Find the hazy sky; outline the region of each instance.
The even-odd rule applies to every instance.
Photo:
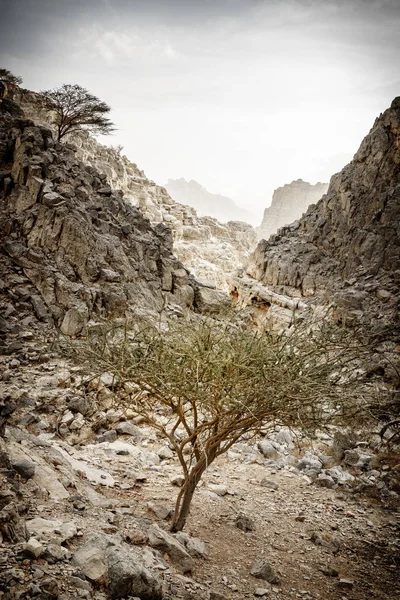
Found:
[[[158,183],[163,184],[169,178],[195,179],[212,192],[220,192],[261,216],[262,210],[270,201],[274,188],[299,178],[314,182],[325,181],[350,160],[378,114],[387,108],[394,97],[400,94],[400,0],[110,0],[0,0],[0,65],[22,76],[26,87],[36,90],[59,86],[63,83],[79,83],[113,106],[112,117],[119,130],[105,142],[124,145],[124,153]]]

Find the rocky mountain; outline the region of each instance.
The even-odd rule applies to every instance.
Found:
[[[235,220],[246,222],[250,220],[252,216],[250,212],[236,205],[232,199],[220,194],[214,194],[210,192],[196,181],[192,180],[188,181],[183,178],[178,179],[169,179],[165,187],[173,199],[179,203],[188,205],[194,208],[200,216],[211,216],[223,223]]]
[[[159,431],[142,420],[132,404],[119,402],[137,391],[130,381],[117,380],[114,371],[88,372],[59,350],[58,332],[80,336],[88,323],[145,313],[156,316],[162,307],[178,315],[188,306],[200,312],[225,302],[225,295],[196,281],[172,251],[173,236],[163,220],[173,224],[176,245],[179,230],[193,253],[202,227],[205,244],[214,236],[214,253],[236,235],[240,244],[249,231],[239,222],[226,230],[214,218],[200,219],[190,207],[181,207],[117,152],[100,146],[87,137],[63,145],[54,141],[50,127],[26,116],[17,104],[5,100],[0,104],[0,596],[5,600],[32,598],[39,600],[115,600],[127,598],[146,600],[241,600],[245,598],[323,598],[385,599],[397,596],[400,589],[395,567],[398,544],[395,508],[399,498],[398,459],[382,452],[382,437],[334,428],[316,434],[313,443],[298,430],[277,424],[275,429],[237,438],[204,474],[196,492],[186,530],[173,534],[167,530],[183,478],[176,448]],[[301,283],[311,272],[314,298],[323,298],[323,289],[351,290],[350,299],[369,290],[376,306],[393,304],[398,263],[399,154],[400,100],[375,123],[352,164],[333,182],[327,196],[299,222],[259,245],[248,268],[250,277],[235,279],[237,297],[246,295],[253,306],[284,321],[290,312],[309,309],[308,288]],[[172,416],[154,401],[154,411],[168,424]],[[292,282],[289,264],[305,275]],[[187,434],[179,429],[174,432],[178,441]],[[152,222],[142,213],[153,214]]]
[[[398,298],[400,273],[400,98],[396,98],[389,109],[379,116],[351,162],[339,173],[332,177],[327,193],[298,221],[279,230],[277,234],[259,243],[247,266],[247,274],[268,287],[293,297],[314,298],[314,301],[333,302],[349,317],[363,316],[370,319],[374,315],[379,323],[390,322],[398,319]]]
[[[273,234],[277,232],[280,227],[292,223],[301,217],[311,204],[316,203],[326,192],[328,188],[328,184],[318,182],[317,184],[313,185],[300,179],[275,189],[273,196],[271,205],[264,210],[263,220],[257,231],[259,239],[267,239]]]
[[[153,225],[163,224],[172,230],[173,251],[195,277],[206,281],[220,289],[227,290],[227,280],[245,260],[256,246],[257,238],[254,228],[246,223],[234,221],[222,224],[210,216],[200,217],[192,207],[174,201],[165,188],[157,185],[146,177],[143,171],[112,147],[103,146],[85,132],[70,139],[70,152],[75,152],[76,157],[86,165],[91,166],[104,176],[102,181],[114,189],[123,193],[125,201],[140,210],[141,214],[148,218]],[[48,127],[49,111],[44,109],[39,95],[26,90],[15,90],[14,99],[23,109],[27,116]]]
[[[153,226],[140,210],[124,199],[122,191],[111,189],[106,175],[78,158],[75,146],[54,142],[51,130],[26,118],[16,103],[2,102],[0,117],[0,214],[2,285],[2,308],[7,316],[20,314],[31,304],[40,320],[52,319],[64,334],[76,335],[84,331],[88,321],[104,317],[112,318],[141,313],[158,313],[166,304],[172,311],[194,306],[197,289],[200,306],[204,298],[219,297],[220,293],[196,282],[172,251],[173,241],[170,229],[163,223]],[[33,286],[33,290],[26,289],[26,280]],[[23,276],[17,272],[16,268],[22,268]]]

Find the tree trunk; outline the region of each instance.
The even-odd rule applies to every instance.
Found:
[[[197,471],[192,471],[184,485],[184,490],[180,500],[179,505],[176,509],[171,527],[171,532],[175,532],[182,531],[185,525],[188,515],[189,515],[192,498],[198,483],[205,468],[201,472]]]
[[[175,533],[183,529],[190,511],[191,503],[196,488],[206,468],[215,460],[218,446],[207,453],[207,457],[203,455],[193,468],[186,479],[180,494],[178,496],[173,519],[170,530],[171,532]]]

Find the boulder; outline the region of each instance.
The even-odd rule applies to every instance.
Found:
[[[181,570],[183,573],[192,571],[194,564],[193,559],[184,547],[174,536],[163,530],[158,525],[154,524],[149,528],[148,537],[149,535],[149,545],[154,548],[168,555],[177,568]]]
[[[281,455],[270,441],[266,440],[262,440],[258,442],[257,446],[259,450],[266,458],[274,460],[281,458]]]
[[[102,534],[91,534],[82,547],[75,552],[72,560],[75,566],[79,568],[86,577],[97,584],[103,583],[107,586],[108,596],[113,600],[130,596],[138,597],[142,600],[162,600],[162,586],[159,577],[143,565],[139,554],[132,553],[121,541]]]
[[[36,468],[35,464],[30,461],[31,460],[26,459],[22,459],[12,463],[13,468],[25,479],[27,480],[34,476]]]
[[[264,559],[257,559],[253,564],[251,568],[250,574],[256,578],[265,580],[272,584],[280,584],[280,577],[276,573],[272,566]]]

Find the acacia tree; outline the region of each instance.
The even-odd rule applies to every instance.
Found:
[[[55,115],[55,123],[57,127],[59,141],[66,135],[77,131],[86,130],[92,133],[107,135],[111,133],[115,130],[113,122],[107,117],[111,109],[108,105],[82,87],[76,84],[74,85],[64,84],[59,88],[42,92],[45,104],[49,110],[53,111]]]
[[[355,409],[354,388],[359,375],[358,360],[363,347],[343,328],[332,328],[325,323],[305,329],[297,327],[284,335],[257,334],[234,326],[230,323],[190,316],[189,320],[171,321],[165,326],[143,323],[127,328],[92,329],[86,342],[78,342],[75,351],[92,376],[107,371],[115,376],[116,403],[132,410],[161,434],[175,451],[182,468],[184,482],[177,497],[171,531],[180,531],[185,525],[194,492],[206,468],[245,434],[271,429],[278,425],[302,428],[311,431],[347,417]]]
[[[10,71],[6,69],[2,68],[0,68],[0,81],[6,84],[15,86],[17,85],[21,85],[23,80],[20,76],[15,75]]]

